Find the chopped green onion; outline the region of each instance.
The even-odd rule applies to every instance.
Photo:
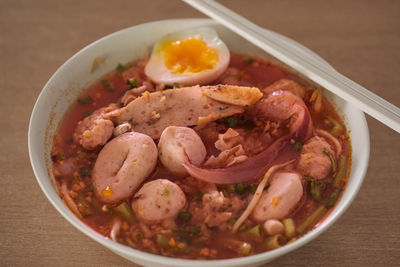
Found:
[[[196,192],[196,194],[195,192],[193,196],[194,200],[199,201],[202,199],[202,193],[198,192]]]
[[[156,237],[156,241],[157,245],[165,249],[170,248],[169,241],[170,238],[166,236],[161,234],[157,234]]]
[[[200,231],[200,227],[196,225],[192,225],[191,227],[190,225],[189,232],[192,234],[197,235]]]
[[[190,220],[192,216],[193,215],[189,212],[181,211],[178,213],[178,219],[182,221],[182,222],[186,222],[190,221]]]
[[[338,189],[334,191],[328,198],[329,199],[324,200],[322,204],[326,206],[327,207],[333,206],[336,202],[340,192],[340,189]]]
[[[245,193],[249,188],[249,185],[245,183],[237,183],[235,186],[235,192],[241,194]]]
[[[238,123],[238,119],[235,117],[231,116],[227,118],[226,119],[227,123],[229,128],[234,128],[236,127]]]
[[[83,149],[79,148],[75,150],[74,151],[75,156],[78,156],[82,154],[83,153],[84,153]]]
[[[254,226],[247,231],[253,239],[257,239],[261,238],[261,236],[260,225],[258,224]]]
[[[85,194],[81,191],[79,191],[76,200],[77,206],[83,209],[83,214],[84,216],[88,216],[93,214],[93,210],[92,209],[88,203],[85,198]]]
[[[333,192],[330,196],[329,201],[327,204],[328,206],[332,206],[336,203],[339,193],[339,191],[337,191]]]
[[[94,101],[93,100],[90,96],[86,96],[84,97],[78,98],[78,102],[81,104],[85,105],[90,103]]]
[[[124,65],[119,63],[116,68],[117,73],[120,75],[126,70],[129,68],[125,66]]]
[[[209,237],[205,236],[199,236],[199,237],[194,239],[193,241],[197,243],[203,243],[209,240]]]
[[[135,222],[135,219],[132,211],[128,204],[126,202],[122,202],[119,206],[113,208],[112,210],[119,216],[127,221],[132,224],[133,223]]]
[[[245,228],[247,228],[245,224],[242,224],[239,228],[238,230],[242,232],[243,231],[247,229]]]
[[[269,238],[268,238],[264,244],[264,245],[267,250],[271,250],[276,249],[282,246],[287,242],[286,238],[282,235],[281,234],[277,234],[273,236]]]
[[[87,176],[88,172],[86,168],[84,167],[83,167],[79,169],[79,174],[82,176]]]
[[[109,80],[105,79],[106,80],[102,80],[102,82],[106,89],[111,92],[115,91],[115,87],[114,86]]]
[[[89,216],[93,214],[94,213],[92,209],[93,208],[87,207],[84,211],[84,216]]]
[[[231,218],[226,222],[230,225],[234,225],[237,220],[236,218]]]
[[[81,180],[80,177],[79,173],[75,173],[74,171],[73,176],[73,178],[75,183],[80,183]]]
[[[58,154],[56,155],[58,155],[58,159],[61,160],[65,160],[66,158],[65,153],[64,152],[60,150],[59,152],[58,150]]]
[[[296,141],[294,144],[295,149],[300,150],[302,149],[303,144],[300,142]]]
[[[234,193],[235,191],[235,184],[227,184],[222,186],[222,190],[224,195],[227,196],[231,193]]]
[[[307,230],[314,226],[321,217],[325,214],[327,210],[324,205],[322,205],[316,209],[301,225],[297,228],[297,232],[300,234],[303,234]]]
[[[136,88],[138,84],[138,82],[136,78],[137,77],[132,77],[134,78],[131,78],[126,81],[127,85],[129,85],[130,88]]]
[[[346,156],[342,155],[339,158],[338,170],[335,177],[333,182],[333,186],[337,188],[338,187],[339,187],[345,174],[346,166]]]
[[[94,190],[95,189],[93,184],[89,184],[89,189],[92,193]]]
[[[238,118],[233,116],[229,116],[229,117],[222,118],[219,122],[224,123],[227,127],[232,128],[234,128],[238,126],[241,122]],[[228,108],[229,107],[220,107],[219,110],[224,110]]]
[[[235,116],[231,116],[225,117],[217,121],[218,123],[222,123],[226,126],[230,128],[236,128],[240,126],[241,127],[248,129],[252,128],[254,125],[254,123],[249,119],[245,117],[236,115]],[[219,108],[221,111],[229,107],[224,107],[223,108]]]
[[[323,150],[324,153],[330,158],[332,170],[332,173],[335,173],[336,171],[336,164],[333,156],[329,150],[328,148],[324,147]]]
[[[83,113],[83,117],[85,118],[91,115],[92,113],[93,115],[93,111],[86,111]]]
[[[268,184],[267,182],[263,190],[268,190],[268,189],[270,186],[269,182]]]
[[[316,185],[316,180],[310,177],[311,176],[306,176],[306,178],[310,185],[310,192],[312,196],[315,200],[319,201],[321,197],[320,194],[320,189],[318,185]]]
[[[173,89],[177,88],[181,88],[180,87],[179,83],[175,82],[174,82],[172,86]]]
[[[254,194],[255,194],[256,191],[258,186],[257,184],[253,184],[255,185],[251,185],[250,190],[251,193]],[[269,187],[269,184],[265,185],[267,186],[268,185]]]
[[[176,238],[178,241],[188,243],[190,239],[189,234],[188,232],[180,232],[176,237]]]
[[[254,59],[252,58],[250,58],[246,60],[246,65],[251,65],[254,61]]]
[[[169,190],[166,188],[164,188],[162,192],[162,195],[166,196],[169,195]]]
[[[185,246],[181,248],[178,246],[176,251],[181,254],[191,254],[193,252],[193,248],[189,246]]]
[[[295,235],[295,227],[294,222],[292,218],[287,218],[283,220],[282,221],[282,222],[284,226],[285,236],[290,239],[291,238]]]
[[[344,132],[344,127],[337,121],[331,117],[330,116],[326,116],[326,119],[333,124],[333,126],[331,130],[330,129],[330,133],[336,137],[340,135],[340,134]]]

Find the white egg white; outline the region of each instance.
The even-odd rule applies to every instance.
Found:
[[[155,44],[150,58],[145,68],[145,74],[154,82],[158,84],[172,85],[172,84],[177,83],[181,86],[202,85],[207,84],[218,78],[227,68],[230,60],[230,54],[228,49],[224,42],[219,38],[217,33],[211,28],[202,27],[200,28],[189,29],[177,32],[167,35],[162,38]],[[186,39],[191,37],[201,39],[216,51],[218,55],[218,64],[212,69],[193,74],[177,74],[170,71],[166,66],[164,60],[164,53],[161,48],[162,44],[167,42]]]

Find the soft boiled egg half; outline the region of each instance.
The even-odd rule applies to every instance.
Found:
[[[159,84],[172,85],[177,82],[180,86],[188,86],[200,84],[206,84],[218,78],[226,69],[229,63],[230,57],[229,50],[213,29],[202,27],[204,28],[189,29],[173,33],[165,36],[155,44],[150,58],[145,68],[145,74],[154,82]]]

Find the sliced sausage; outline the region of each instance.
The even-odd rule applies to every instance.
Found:
[[[187,175],[187,170],[182,166],[185,161],[184,153],[184,149],[192,163],[198,166],[202,164],[207,154],[206,149],[201,139],[195,131],[188,127],[184,127],[170,126],[165,129],[161,135],[158,145],[159,151],[159,158],[163,165],[172,172],[181,175]]]
[[[121,135],[115,138],[105,145],[98,155],[93,171],[93,182],[96,194],[101,201],[109,203],[114,203],[127,198],[131,196],[136,189],[151,173],[155,167],[157,162],[157,148],[152,138],[143,134],[134,132],[130,132]]]
[[[287,172],[279,172],[272,177],[271,184],[267,191],[264,191],[252,214],[253,219],[259,222],[262,222],[271,219],[275,219],[279,220],[285,218],[297,205],[301,199],[303,194],[303,187],[301,181],[301,175],[297,173]]]

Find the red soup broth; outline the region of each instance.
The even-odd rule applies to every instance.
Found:
[[[131,62],[128,67],[119,66],[116,70],[106,75],[85,90],[65,115],[55,136],[52,154],[54,175],[64,201],[68,203],[61,185],[65,184],[70,198],[78,207],[80,220],[101,234],[108,237],[117,217],[122,221],[117,241],[134,248],[149,252],[173,257],[197,259],[221,259],[239,257],[260,253],[273,249],[273,238],[277,239],[279,246],[292,241],[305,233],[319,223],[322,217],[328,214],[341,194],[345,186],[349,172],[351,149],[349,138],[342,119],[329,101],[322,97],[321,104],[321,111],[315,112],[311,107],[311,100],[321,93],[321,89],[306,86],[305,103],[311,112],[314,128],[331,131],[337,123],[343,129],[336,136],[342,147],[342,155],[346,157],[345,163],[344,176],[339,186],[331,186],[335,178],[331,175],[321,181],[313,181],[318,187],[320,200],[315,198],[315,188],[311,190],[311,181],[306,177],[303,181],[304,194],[297,207],[286,217],[291,219],[295,227],[299,227],[319,209],[320,213],[309,227],[291,236],[283,235],[276,237],[267,235],[260,224],[247,220],[236,234],[231,231],[234,220],[226,222],[227,228],[222,230],[217,227],[208,227],[205,231],[204,225],[176,219],[177,229],[164,229],[162,225],[144,225],[137,220],[133,214],[132,220],[128,220],[115,210],[115,205],[106,205],[97,199],[93,191],[91,172],[101,147],[88,151],[72,141],[72,136],[77,123],[92,112],[111,103],[120,103],[120,99],[129,88],[125,80],[134,76],[140,86],[146,79],[144,72],[144,61]],[[306,83],[279,67],[261,59],[232,53],[228,70],[214,83],[227,82],[237,85],[257,87],[261,89],[283,78],[293,79],[302,84]],[[257,184],[253,183],[246,183],[227,185],[216,185],[228,200],[236,197],[247,205]],[[179,185],[193,186],[193,181],[189,181],[170,172],[158,162],[157,167],[145,182],[161,178],[167,178]],[[195,209],[197,204],[201,209],[201,195],[198,189],[195,193],[186,193],[187,202]],[[287,149],[275,162],[281,162],[299,155],[300,150],[294,146]],[[209,155],[216,154],[213,141],[207,141],[207,133],[199,130],[198,133],[205,143]],[[218,120],[217,128],[222,134],[229,126],[225,120]],[[130,198],[124,201],[126,207],[130,208]],[[257,133],[257,125],[251,125]],[[209,232],[208,236],[203,235],[204,231]],[[244,206],[239,215],[245,210]],[[254,154],[260,152],[253,150]]]

